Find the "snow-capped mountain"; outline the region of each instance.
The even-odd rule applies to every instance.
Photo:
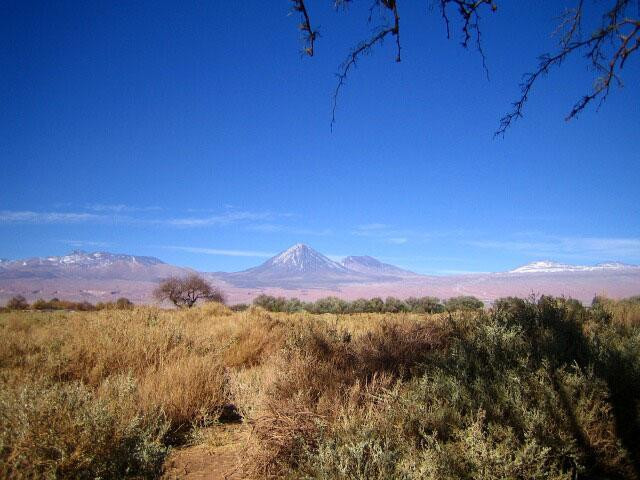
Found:
[[[594,265],[574,265],[555,262],[546,260],[533,262],[522,266],[508,272],[513,274],[532,273],[550,273],[573,272],[586,272],[609,271],[636,269],[640,268],[638,266],[626,264],[618,262],[611,262],[601,263]]]
[[[91,266],[106,267],[120,262],[125,263],[145,265],[157,265],[165,263],[155,257],[120,254],[115,254],[107,252],[96,252],[90,253],[80,250],[75,250],[68,254],[63,256],[35,257],[17,261],[0,260],[0,264],[4,267],[19,266]]]
[[[370,256],[348,256],[342,260],[341,264],[348,269],[354,271],[364,274],[372,275],[408,277],[409,276],[417,276],[417,274],[390,264],[384,263]]]
[[[141,279],[158,278],[169,275],[173,272],[180,272],[184,270],[165,263],[155,257],[97,252],[89,253],[80,250],[76,250],[66,255],[60,256],[38,257],[4,262],[0,263],[0,278],[82,278]]]
[[[306,245],[299,243],[273,257],[260,266],[250,270],[255,272],[276,269],[283,272],[298,273],[334,272],[347,273],[348,269]]]
[[[122,296],[138,302],[151,300],[151,293],[160,279],[173,275],[185,275],[193,270],[170,265],[154,257],[119,254],[104,252],[87,252],[77,250],[65,255],[40,257],[0,262],[0,297],[5,299],[17,294],[23,295],[31,300],[39,298],[49,299],[55,297],[73,300],[86,300],[92,302],[114,300]]]
[[[315,286],[365,280],[362,275],[347,268],[304,244],[296,244],[256,267],[244,271],[223,275],[224,280],[238,286],[271,286],[284,287]]]
[[[399,297],[431,295],[443,298],[459,295],[473,295],[487,301],[504,296],[527,296],[531,294],[565,295],[588,302],[597,294],[622,297],[640,294],[640,266],[611,262],[588,266],[545,261],[534,262],[507,272],[441,276],[427,276],[416,274],[367,256],[351,256],[337,262],[303,244],[296,244],[258,266],[244,271],[232,273],[219,272],[202,274],[227,293],[232,302],[250,302],[252,298],[261,293],[311,300],[322,296],[337,295],[346,298],[395,296]],[[74,251],[66,255],[0,261],[0,304],[18,293],[31,300],[55,297],[74,300],[103,301],[125,296],[139,302],[152,302],[151,293],[161,279],[174,275],[182,276],[194,270],[167,264],[156,258],[115,253]]]
[[[296,244],[265,262],[260,266],[240,272],[223,275],[224,280],[236,286],[252,287],[265,286],[288,288],[328,286],[334,287],[346,284],[384,282],[399,280],[408,277],[414,277],[418,275],[395,266],[383,263],[373,257],[365,256],[354,256],[346,257],[340,264],[304,244]]]

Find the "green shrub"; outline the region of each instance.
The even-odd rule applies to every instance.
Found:
[[[115,305],[117,309],[124,310],[132,309],[134,306],[133,302],[131,302],[128,298],[122,297],[121,297],[116,300]]]
[[[459,296],[457,297],[453,297],[449,299],[444,302],[444,306],[447,311],[468,310],[478,310],[484,308],[484,303],[480,300],[475,297],[471,296]]]
[[[258,443],[268,454],[254,454],[255,470],[264,476],[329,479],[448,479],[469,478],[487,480],[506,478],[529,479],[638,478],[640,411],[640,329],[619,324],[613,314],[605,321],[572,299],[544,297],[537,299],[501,299],[490,312],[459,312],[447,319],[431,349],[410,342],[421,336],[406,325],[400,330],[379,330],[345,342],[340,332],[299,336],[297,353],[274,366],[280,380],[265,390],[267,411],[255,427]],[[296,422],[297,429],[285,427],[284,420]]]
[[[275,312],[282,312],[285,310],[286,300],[284,297],[275,297],[262,294],[257,297],[253,300],[253,305],[261,307],[268,311]]]
[[[50,309],[50,303],[42,299],[37,299],[31,306],[32,309],[37,310],[45,310]]]
[[[401,300],[394,297],[387,297],[385,301],[383,312],[388,313],[398,313],[407,312],[409,309],[407,304]]]
[[[8,300],[7,305],[6,303],[6,308],[10,310],[25,310],[29,308],[29,305],[26,300],[24,296],[20,295],[17,295]]]
[[[249,305],[245,303],[238,303],[240,304],[235,304],[230,306],[229,308],[233,311],[236,312],[240,312],[245,311],[249,309]]]
[[[438,298],[426,296],[420,298],[410,297],[407,299],[405,301],[408,306],[410,311],[414,313],[440,313],[444,311],[444,306],[440,302]]]
[[[271,312],[283,312],[292,313],[304,311],[316,314],[330,313],[335,314],[358,313],[401,313],[405,312],[420,313],[438,313],[444,311],[444,307],[437,298],[432,297],[410,298],[405,301],[394,297],[389,297],[384,301],[378,297],[369,299],[360,298],[350,302],[336,297],[327,297],[321,298],[314,302],[306,303],[296,298],[287,299],[283,297],[276,297],[262,294],[254,299],[253,304]]]
[[[161,443],[167,427],[159,414],[140,416],[133,409],[135,388],[127,378],[121,378],[105,385],[103,395],[97,395],[81,383],[49,384],[42,382],[29,384],[22,387],[9,388],[5,385],[0,392],[0,476],[4,478],[26,479],[31,478],[106,478],[115,479],[127,477],[155,478],[159,473],[168,448]]]

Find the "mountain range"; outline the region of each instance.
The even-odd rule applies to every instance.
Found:
[[[604,294],[615,297],[628,296],[640,293],[640,266],[611,262],[594,265],[573,265],[547,261],[538,261],[504,272],[441,276],[421,275],[381,261],[369,256],[349,256],[337,262],[304,244],[297,244],[257,266],[240,272],[200,272],[225,291],[231,302],[245,302],[262,293],[312,299],[328,295],[336,295],[348,298],[394,295],[400,297],[430,295],[446,298],[458,295],[474,295],[486,301],[509,295],[525,296],[533,293],[571,296],[587,302],[596,294]],[[19,260],[0,260],[0,300],[20,293],[29,299],[54,297],[95,301],[111,300],[120,296],[126,296],[137,302],[151,301],[151,292],[160,280],[171,275],[184,275],[195,270],[168,264],[154,257],[98,252],[73,251],[69,255],[30,258]]]
[[[359,283],[367,283],[385,281],[396,281],[408,276],[418,275],[367,256],[349,256],[338,263],[304,244],[296,244],[258,266],[240,272],[225,274],[220,274],[220,278],[234,285],[252,288],[259,286],[266,287],[283,287],[288,288],[311,287],[333,287],[340,284]]]

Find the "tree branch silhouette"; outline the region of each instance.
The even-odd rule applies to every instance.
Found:
[[[568,10],[562,15],[557,31],[567,31],[561,37],[558,51],[539,55],[537,68],[532,72],[525,74],[520,85],[520,96],[512,105],[511,110],[501,118],[494,136],[503,136],[516,120],[522,117],[524,108],[535,84],[553,68],[558,67],[569,57],[580,51],[584,51],[587,62],[599,75],[595,80],[592,90],[578,99],[564,119],[568,121],[578,116],[592,101],[599,99],[597,111],[609,95],[612,84],[622,86],[620,73],[629,57],[640,48],[640,3],[629,0],[609,0],[609,7],[605,7],[600,26],[586,38],[582,36],[585,0],[577,0],[576,7]],[[482,66],[488,80],[489,73],[482,41],[482,32],[480,26],[480,13],[483,8],[495,13],[498,8],[495,0],[433,0],[438,6],[445,25],[447,38],[452,36],[452,12],[456,12],[462,37],[461,46],[466,49],[473,43],[482,60]],[[376,7],[392,15],[392,22],[377,28],[370,38],[359,43],[353,48],[340,66],[337,75],[337,83],[332,96],[331,129],[335,125],[338,96],[350,73],[363,55],[368,54],[389,35],[395,36],[397,50],[396,62],[401,62],[400,22],[397,0],[375,0],[369,11],[369,22]],[[305,47],[303,51],[309,56],[314,55],[314,43],[319,33],[312,29],[310,17],[304,0],[292,0],[294,10],[300,13],[302,20],[298,27],[304,34]],[[633,17],[626,14],[636,2],[639,11]],[[334,0],[334,7],[344,6],[353,0]],[[602,8],[599,0],[591,0],[595,8]]]
[[[612,82],[622,85],[619,73],[629,56],[640,47],[640,20],[623,16],[631,0],[616,0],[614,6],[603,15],[602,25],[585,40],[581,36],[584,2],[580,0],[571,15],[565,18],[560,26],[569,25],[568,33],[561,38],[559,51],[554,54],[544,54],[539,57],[539,64],[534,72],[526,74],[521,85],[521,95],[512,105],[513,109],[501,119],[495,136],[503,135],[516,119],[523,117],[523,109],[537,80],[548,73],[554,66],[560,66],[565,59],[580,50],[586,50],[585,57],[594,69],[602,75],[595,79],[593,90],[577,101],[565,118],[566,121],[573,119],[581,112],[596,98],[600,99],[598,109],[608,96]]]
[[[375,45],[382,42],[387,35],[391,34],[395,36],[397,49],[396,62],[401,62],[400,28],[397,4],[396,0],[378,0],[374,6],[380,4],[393,12],[394,20],[393,25],[381,29],[369,39],[357,45],[350,53],[344,62],[341,64],[339,73],[337,75],[338,81],[333,94],[332,103],[332,109],[331,130],[335,122],[335,116],[338,96],[341,89],[344,85],[351,69],[356,66],[357,61],[363,54],[368,54]]]
[[[303,38],[306,45],[303,49],[303,52],[307,55],[311,57],[314,55],[314,44],[315,40],[318,35],[318,32],[312,29],[310,19],[304,0],[292,0],[293,6],[293,10],[300,13],[302,20],[298,27],[303,33]]]

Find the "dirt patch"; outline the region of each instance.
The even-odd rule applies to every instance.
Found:
[[[248,432],[242,424],[234,424],[212,427],[201,431],[198,436],[198,441],[196,445],[178,448],[172,451],[165,464],[165,472],[162,480],[237,480],[244,479],[241,468],[242,454]]]

